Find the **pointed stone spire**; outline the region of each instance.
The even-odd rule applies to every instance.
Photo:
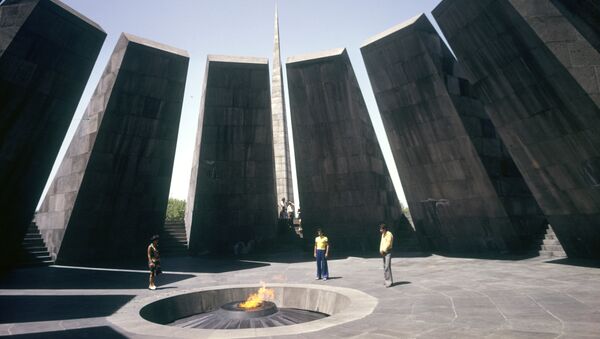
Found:
[[[290,149],[288,138],[288,132],[284,93],[280,52],[278,11],[276,6],[275,16],[274,35],[273,66],[272,71],[271,103],[273,132],[273,140],[275,167],[276,186],[277,200],[280,201],[284,197],[288,200],[293,200],[292,176],[291,171]]]

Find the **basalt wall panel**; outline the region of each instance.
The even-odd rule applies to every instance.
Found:
[[[466,69],[476,94],[482,101],[498,132],[569,256],[600,258],[600,81],[600,54],[594,46],[550,0],[533,1],[491,0],[477,1],[445,0],[434,11],[434,15],[457,56]]]
[[[394,189],[360,89],[345,48],[311,55],[289,58],[287,62],[287,72],[298,182],[303,224],[305,234],[312,235],[317,227],[322,227],[336,249],[361,250],[372,250],[377,248],[380,237],[377,226],[381,222],[386,222],[398,236],[396,227],[400,217],[400,206]]]
[[[119,40],[73,138],[65,156],[36,217],[37,224],[52,256],[62,263],[116,262],[143,256],[151,235],[157,233],[164,224],[189,57],[182,51],[124,33]]]
[[[1,219],[0,226],[3,242],[0,248],[0,256],[4,258],[0,267],[14,257],[27,228],[33,218],[35,209],[62,142],[105,37],[106,33],[97,25],[58,1],[41,0],[23,1],[6,0],[0,7],[0,181],[2,185],[0,192]]]
[[[497,134],[481,103],[470,94],[470,86],[454,57],[447,48],[425,15],[420,15],[370,39],[361,49],[368,73],[401,179],[415,226],[422,240],[433,250],[456,252],[521,251],[530,249],[545,231],[545,218]]]
[[[190,250],[195,253],[208,251],[231,253],[235,245],[241,242],[246,247],[273,239],[276,231],[276,206],[271,114],[268,59],[222,56],[208,56],[203,95],[186,214],[186,226]]]

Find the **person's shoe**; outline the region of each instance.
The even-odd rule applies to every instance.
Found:
[[[323,278],[323,281],[327,281],[329,279],[327,278]]]
[[[156,290],[156,286],[154,285],[152,285],[148,287],[150,288],[148,289],[152,290]]]
[[[320,277],[316,277],[315,280],[321,280],[321,278]]]

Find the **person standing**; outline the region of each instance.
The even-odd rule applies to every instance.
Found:
[[[328,239],[319,227],[317,230],[317,237],[315,238],[314,255],[315,259],[316,257],[317,273],[316,280],[322,279],[325,281],[329,278],[327,261],[329,249]]]
[[[149,268],[150,268],[149,287],[150,290],[155,290],[156,288],[155,282],[155,278],[158,274],[162,273],[160,266],[160,257],[158,249],[158,242],[159,238],[158,234],[151,237],[151,243],[147,249],[147,256]]]
[[[278,205],[279,207],[279,218],[281,219],[285,219],[287,215],[287,206],[286,199],[284,196],[279,203]]]
[[[393,234],[388,230],[386,225],[382,223],[379,226],[381,235],[380,248],[380,253],[383,259],[384,277],[384,283],[386,287],[391,287],[393,283],[393,280],[391,268],[391,253],[393,242]]]
[[[293,222],[295,215],[295,206],[293,202],[289,200],[288,199],[287,205],[288,223],[288,227],[291,228],[293,227]]]

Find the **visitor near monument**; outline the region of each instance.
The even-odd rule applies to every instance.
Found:
[[[288,201],[287,205],[288,223],[288,227],[291,228],[293,227],[293,224],[295,216],[295,206],[293,202],[292,201]]]
[[[384,283],[386,287],[391,287],[393,283],[393,280],[391,268],[391,253],[393,241],[393,235],[387,228],[386,224],[380,224],[381,239],[380,246],[380,253],[383,259],[384,277]]]
[[[322,229],[318,228],[317,231],[317,237],[315,238],[314,255],[315,259],[316,257],[317,270],[316,281],[321,279],[325,281],[329,278],[329,275],[327,261],[329,249],[328,238],[323,233]]]
[[[279,208],[280,212],[279,213],[279,219],[286,219],[288,218],[287,209],[287,204],[286,199],[284,196],[279,203]]]
[[[156,290],[155,280],[156,276],[162,272],[160,265],[160,257],[158,249],[158,244],[159,236],[154,234],[151,239],[151,243],[147,249],[147,253],[148,263],[150,271],[149,284],[149,290]]]

